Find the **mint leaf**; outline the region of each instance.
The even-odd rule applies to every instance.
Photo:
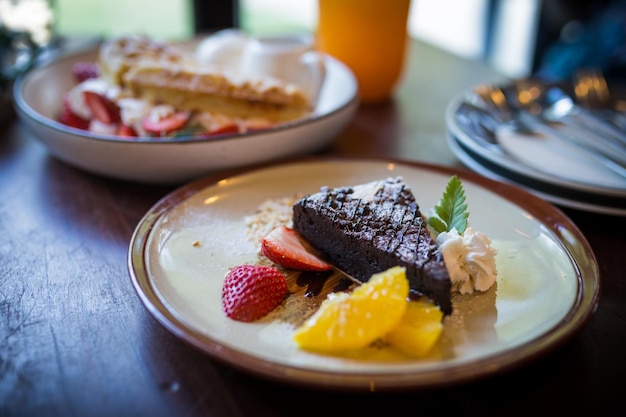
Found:
[[[434,214],[428,218],[428,223],[433,229],[439,233],[451,231],[453,228],[457,230],[459,234],[463,233],[467,227],[467,221],[469,214],[467,211],[467,206],[463,186],[459,178],[455,175],[450,179],[442,196],[438,203],[434,208]]]

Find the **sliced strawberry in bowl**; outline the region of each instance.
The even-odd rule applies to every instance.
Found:
[[[163,136],[169,133],[179,130],[185,126],[190,117],[190,112],[186,111],[179,111],[161,118],[154,118],[149,116],[143,119],[142,126],[148,133]]]
[[[66,93],[63,101],[63,105],[59,121],[67,126],[79,129],[86,130],[88,129],[90,122],[89,120],[82,117],[73,112],[69,102],[69,98]]]
[[[223,135],[235,133],[239,133],[239,126],[234,122],[233,122],[229,124],[223,124],[215,127],[211,130],[209,132],[209,136]]]
[[[74,113],[68,108],[64,107],[60,116],[59,121],[67,126],[79,129],[86,130],[88,129],[90,123],[89,120],[84,119]]]
[[[222,304],[223,310],[227,316],[234,320],[246,322],[250,322],[260,319],[276,308],[285,298],[289,292],[285,276],[276,268],[271,266],[251,265],[240,265],[229,270],[222,287]]]
[[[230,134],[241,133],[241,128],[239,122],[231,117],[219,114],[212,114],[208,112],[201,112],[194,115],[192,123],[200,127],[203,136],[218,136]]]
[[[116,133],[117,136],[126,137],[137,137],[138,135],[134,128],[131,126],[121,123],[118,127]]]
[[[321,258],[314,249],[291,228],[285,226],[281,226],[271,231],[262,241],[261,246],[261,251],[263,255],[276,264],[289,269],[315,271],[326,271],[332,269],[332,265]]]
[[[105,96],[93,91],[86,90],[82,92],[85,103],[89,108],[96,119],[103,123],[108,124],[118,123],[120,120],[120,111],[118,106],[111,100]]]

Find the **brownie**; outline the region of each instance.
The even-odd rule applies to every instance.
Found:
[[[431,236],[414,196],[401,176],[359,185],[336,188],[322,187],[319,193],[306,196],[293,205],[293,228],[312,245],[317,249],[338,269],[360,282],[366,282],[374,274],[395,266],[405,266],[412,293],[426,296],[436,303],[446,315],[452,313],[451,292],[451,282],[440,251]]]

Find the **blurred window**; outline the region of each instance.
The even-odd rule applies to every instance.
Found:
[[[311,31],[314,29],[317,18],[317,0],[239,0],[240,4],[240,11],[241,27],[250,33],[258,35],[274,35],[283,33]]]
[[[191,0],[52,0],[55,12],[55,29],[60,35],[75,36],[100,36],[107,37],[131,33],[138,33],[161,38],[180,39],[192,36],[194,31]]]
[[[536,71],[542,56],[559,35],[564,43],[569,35],[579,35],[583,27],[580,19],[571,18],[573,14],[594,16],[594,9],[606,9],[607,4],[618,4],[624,0],[412,0],[408,29],[412,36],[449,52],[473,59],[484,59],[506,75],[513,77],[522,77]],[[191,37],[198,33],[219,29],[224,20],[215,24],[215,16],[230,11],[235,25],[254,35],[273,35],[292,32],[314,31],[317,18],[317,0],[77,0],[49,0],[56,10],[55,27],[61,35],[85,35],[108,36],[131,33],[140,33],[161,38],[182,39]]]

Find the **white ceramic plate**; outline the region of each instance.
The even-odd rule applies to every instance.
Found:
[[[509,170],[503,169],[500,165],[491,163],[491,161],[474,152],[461,141],[451,134],[447,134],[448,146],[458,159],[471,170],[494,180],[514,184],[544,199],[560,206],[590,212],[615,216],[626,216],[626,200],[619,198],[574,191],[566,187],[565,188],[538,182]]]
[[[311,158],[231,175],[215,175],[185,186],[165,197],[148,212],[136,228],[129,249],[128,264],[132,282],[144,305],[157,320],[174,334],[216,358],[238,368],[269,378],[308,386],[371,390],[441,386],[477,378],[511,369],[554,349],[571,338],[588,320],[597,306],[600,285],[596,260],[585,238],[569,219],[548,203],[517,188],[466,172],[458,172],[448,168],[396,161],[358,160],[320,160]],[[388,349],[372,349],[357,357],[324,356],[299,350],[290,339],[295,327],[291,320],[306,305],[303,288],[294,292],[294,281],[290,285],[292,293],[283,308],[254,323],[237,322],[226,318],[221,309],[221,286],[228,268],[257,260],[258,246],[247,238],[245,219],[265,200],[318,191],[321,186],[353,185],[400,174],[412,188],[424,213],[428,213],[440,197],[449,178],[456,173],[463,181],[470,210],[470,224],[490,236],[496,249],[499,275],[496,287],[486,293],[453,297],[454,313],[445,319],[443,335],[430,356],[419,360],[402,357]]]
[[[475,94],[471,91],[461,93],[451,100],[446,110],[446,123],[448,130],[462,145],[501,170],[505,170],[516,176],[546,187],[545,195],[550,193],[546,191],[552,187],[577,193],[583,193],[600,197],[610,197],[624,199],[623,204],[626,209],[626,179],[610,170],[583,152],[548,137],[534,140],[526,139],[507,130],[497,130],[500,149],[487,145],[480,138],[479,127],[473,126],[476,130],[458,123],[457,113],[462,103],[474,101]]]
[[[16,83],[14,90],[14,99],[18,117],[49,150],[52,155],[69,164],[89,172],[113,178],[149,183],[179,183],[203,176],[211,172],[311,153],[329,145],[351,120],[358,106],[357,83],[353,74],[345,65],[330,56],[326,57],[327,72],[318,103],[312,116],[273,128],[241,135],[230,135],[211,139],[179,138],[175,141],[132,141],[113,136],[99,135],[68,127],[56,121],[60,113],[64,93],[68,91],[74,83],[71,69],[77,61],[95,61],[97,50],[91,50],[63,57],[30,72]]]

